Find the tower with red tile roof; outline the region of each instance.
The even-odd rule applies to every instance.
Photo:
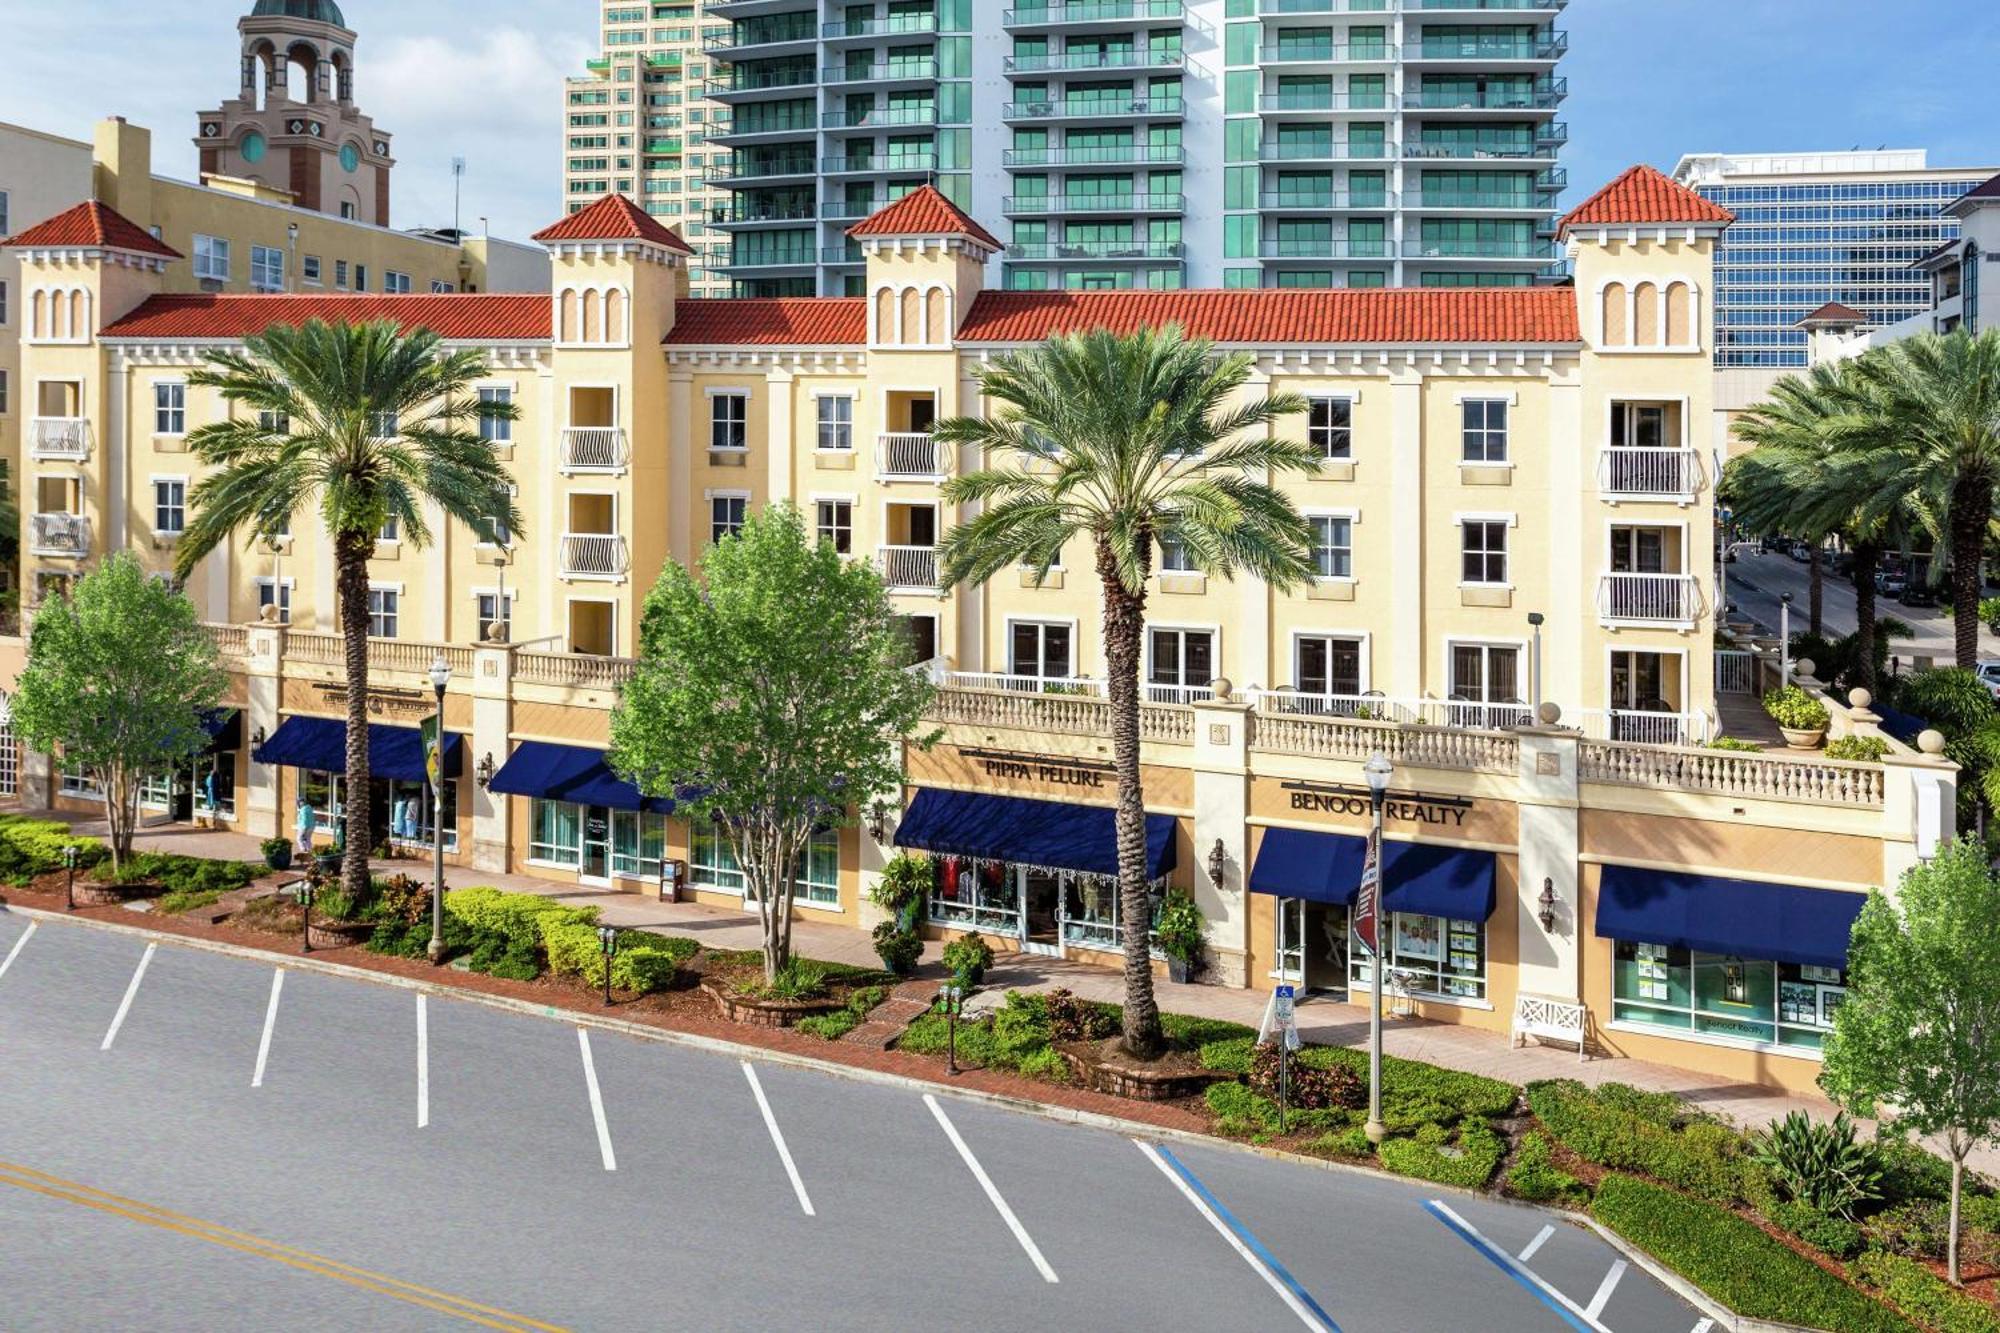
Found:
[[[1004,247],[987,229],[931,185],[925,185],[883,208],[848,230],[847,236],[860,244],[867,263],[866,289],[870,346],[947,348],[984,285],[985,262]]]

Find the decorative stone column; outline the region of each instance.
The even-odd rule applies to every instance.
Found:
[[[485,644],[474,649],[471,688],[473,701],[467,777],[473,812],[472,867],[501,874],[509,870],[512,801],[507,796],[490,793],[477,782],[476,775],[489,759],[494,770],[505,763],[510,753],[511,715],[511,678],[515,650],[510,644]]]
[[[280,724],[283,664],[288,628],[278,623],[259,623],[249,627],[242,671],[245,681],[245,700],[241,728],[246,751],[253,756],[260,736],[268,738]],[[280,768],[248,758],[246,765],[247,787],[242,796],[245,832],[260,839],[290,835],[289,822],[280,802]]]
[[[1578,756],[1580,733],[1558,727],[1562,711],[1553,702],[1542,703],[1538,726],[1519,731],[1518,866],[1516,903],[1519,991],[1572,1001],[1581,999]],[[1554,898],[1553,925],[1545,930],[1540,918],[1545,885]]]
[[[1233,684],[1225,678],[1213,681],[1213,699],[1194,703],[1193,808],[1193,854],[1192,895],[1208,924],[1209,966],[1203,979],[1225,987],[1246,986],[1249,924],[1245,898],[1250,855],[1248,827],[1250,705],[1232,698]],[[1209,867],[1219,845],[1222,876],[1219,887],[1211,877]]]
[[[1956,813],[1957,765],[1944,756],[1945,738],[1937,730],[1927,730],[1918,735],[1916,755],[1892,753],[1884,758],[1884,802],[1882,832],[1883,890],[1893,896],[1904,872],[1934,855],[1940,845],[1956,837]]]

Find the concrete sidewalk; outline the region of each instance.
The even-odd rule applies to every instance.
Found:
[[[1504,1036],[1471,1027],[1415,1019],[1384,1017],[1385,1053],[1519,1084],[1543,1078],[1573,1078],[1590,1085],[1615,1082],[1673,1094],[1746,1127],[1759,1127],[1798,1109],[1817,1119],[1831,1119],[1838,1108],[1824,1098],[1792,1095],[1661,1064],[1626,1058],[1595,1058],[1581,1063],[1573,1051],[1529,1045],[1515,1050]],[[712,949],[760,949],[762,930],[754,913],[690,903],[665,903],[635,894],[582,888],[516,875],[447,868],[447,881],[537,894],[597,908],[607,924],[693,937]],[[1116,1003],[1122,999],[1123,979],[1115,969],[1026,954],[1002,955],[987,975],[988,991],[1069,989],[1083,998]],[[1161,1009],[1259,1026],[1268,1000],[1261,992],[1158,981],[1155,986]],[[135,848],[217,858],[259,860],[256,838],[159,822],[135,834]],[[1300,1035],[1308,1042],[1361,1049],[1367,1044],[1367,1008],[1316,996],[1299,1002]],[[807,957],[866,966],[879,964],[867,931],[801,921],[794,923],[794,950]],[[407,859],[375,862],[378,872],[428,878],[427,863]],[[1970,1166],[1988,1175],[2000,1175],[2000,1150],[1981,1148],[1971,1154]],[[46,817],[71,822],[81,834],[103,836],[103,820],[51,811]],[[936,965],[941,944],[927,941],[923,962]]]

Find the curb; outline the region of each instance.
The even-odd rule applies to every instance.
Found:
[[[1717,1302],[1704,1291],[1586,1214],[1569,1214],[1573,1220],[1595,1233],[1611,1247],[1662,1285],[1714,1321],[1718,1333],[1791,1333],[1792,1326],[1747,1319]]]

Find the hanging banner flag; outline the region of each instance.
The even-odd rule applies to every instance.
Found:
[[[1380,848],[1379,837],[1372,829],[1369,835],[1365,860],[1359,887],[1353,921],[1353,933],[1372,958],[1379,954],[1380,896]]]
[[[420,730],[424,752],[425,769],[431,786],[435,791],[439,787],[441,774],[441,722],[435,715],[422,721]]]

